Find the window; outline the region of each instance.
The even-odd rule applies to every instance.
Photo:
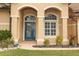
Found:
[[[56,20],[58,18],[54,15],[50,14],[44,18],[46,19],[44,20]]]
[[[46,17],[45,18],[45,35],[48,36],[52,36],[56,35],[56,23],[57,17],[54,15],[50,14]]]
[[[45,35],[50,35],[50,23],[49,22],[45,22]]]
[[[30,22],[34,22],[36,20],[35,16],[26,16],[25,21]]]
[[[52,22],[51,25],[51,35],[56,35],[56,22]]]

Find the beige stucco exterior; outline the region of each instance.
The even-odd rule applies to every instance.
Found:
[[[9,16],[10,18],[9,14],[9,10],[5,9],[4,11],[4,9],[0,9],[0,30],[6,30],[4,29],[9,30]]]
[[[11,30],[15,43],[19,43],[18,42],[20,43],[28,40],[25,40],[25,17],[29,15],[32,15],[36,17],[36,36],[35,41],[37,45],[42,45],[44,43],[44,39],[47,38],[49,38],[50,42],[50,44],[56,45],[54,44],[56,44],[56,40],[55,40],[58,35],[59,37],[59,35],[63,37],[63,45],[68,45],[69,43],[69,35],[72,34],[73,31],[73,35],[76,35],[76,31],[75,33],[76,28],[75,26],[73,27],[69,27],[71,23],[69,22],[72,22],[68,20],[70,15],[72,12],[70,14],[69,8],[67,3],[40,3],[42,4],[38,3],[12,3],[11,6],[10,13],[9,10],[5,9],[0,9],[0,30],[4,29],[8,29],[9,31],[10,27],[10,19],[11,21]],[[55,14],[57,16],[57,20],[56,23],[57,21],[56,28],[56,35],[54,36],[45,36],[45,26],[44,22],[45,24],[44,17],[49,14]],[[78,40],[79,38],[79,31],[78,32]],[[79,25],[79,24],[79,20],[77,24]],[[74,21],[73,23],[75,24]],[[73,29],[72,31],[70,30]],[[79,39],[78,42],[79,44]],[[78,17],[77,19],[79,19]],[[79,26],[78,27],[79,30]]]
[[[45,16],[45,10],[49,9],[49,8],[53,8],[53,9],[55,8],[55,9],[57,9],[58,11],[55,10],[52,11],[52,13],[57,14],[59,16],[59,19],[57,19],[61,21],[62,25],[59,27],[59,23],[57,27],[57,31],[58,31],[57,33],[59,34],[57,36],[61,34],[63,37],[64,40],[63,40],[63,44],[65,44],[65,42],[68,44],[68,38],[67,38],[67,19],[68,19],[68,4],[65,3],[63,4],[63,3],[58,3],[56,4],[56,3],[55,4],[54,3],[52,4],[52,3],[49,3],[47,4],[47,3],[44,4],[44,3],[43,4],[36,4],[35,2],[34,4],[25,3],[25,4],[23,3],[23,4],[20,4],[20,3],[18,4],[16,3],[11,4],[11,17],[12,17],[12,33],[15,41],[24,41],[24,33],[23,32],[24,31],[24,25],[23,24],[24,24],[24,18],[21,18],[21,17],[24,17],[26,15],[30,14],[29,12],[27,13],[27,11],[24,12],[24,10],[21,9],[26,8],[25,10],[27,10],[27,7],[30,7],[36,10],[37,12],[36,13],[37,15],[36,15],[37,19],[36,19],[36,24],[38,24],[36,25],[36,41],[37,41],[37,44],[43,44],[43,42],[45,38],[50,38],[51,42],[53,42],[53,44],[56,44],[55,40],[56,36],[54,37],[53,36],[50,37],[50,36],[48,37],[44,35],[44,16]],[[29,10],[31,13],[35,14],[35,13],[31,12],[31,10]],[[22,10],[22,12],[24,12],[24,13],[21,13],[21,11],[20,10]],[[25,12],[26,12],[27,14],[25,14]],[[60,34],[59,32],[61,32]],[[49,12],[50,13],[49,11],[47,13]],[[15,24],[15,25],[14,25]],[[63,25],[64,24],[64,25]],[[63,31],[63,32],[62,32]],[[65,33],[64,33],[65,32]]]

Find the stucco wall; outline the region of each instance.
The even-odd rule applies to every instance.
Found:
[[[5,29],[9,30],[9,13],[7,9],[0,9],[0,30],[4,30],[2,29],[6,30]]]
[[[51,7],[57,8],[61,10],[62,14],[62,17],[68,17],[68,4],[64,3],[47,3],[49,4],[45,3],[40,3],[42,4],[38,3],[36,4],[35,2],[34,4],[32,3],[28,4],[30,3],[23,4],[25,3],[22,4],[22,3],[17,4],[19,3],[14,3],[12,4],[11,5],[11,16],[19,16],[19,12],[18,12],[21,8],[26,7],[31,7],[35,8],[38,12],[42,11],[43,11]],[[37,16],[40,16],[42,15],[42,12],[40,13],[41,14]],[[15,12],[16,12],[16,13],[15,14]]]

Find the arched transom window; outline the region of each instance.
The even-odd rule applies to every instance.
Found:
[[[57,16],[52,14],[47,14],[49,15],[45,16],[45,36],[55,36],[56,34],[56,26]]]
[[[52,14],[48,14],[45,18],[45,20],[56,20],[58,18],[56,16]]]
[[[35,22],[36,21],[36,17],[31,15],[30,16],[26,16],[25,18],[25,22]]]

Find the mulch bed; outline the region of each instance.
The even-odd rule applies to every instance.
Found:
[[[60,46],[54,45],[44,46],[46,45],[35,45],[32,47],[39,48],[75,48],[79,47],[79,45],[75,46],[65,45]]]

